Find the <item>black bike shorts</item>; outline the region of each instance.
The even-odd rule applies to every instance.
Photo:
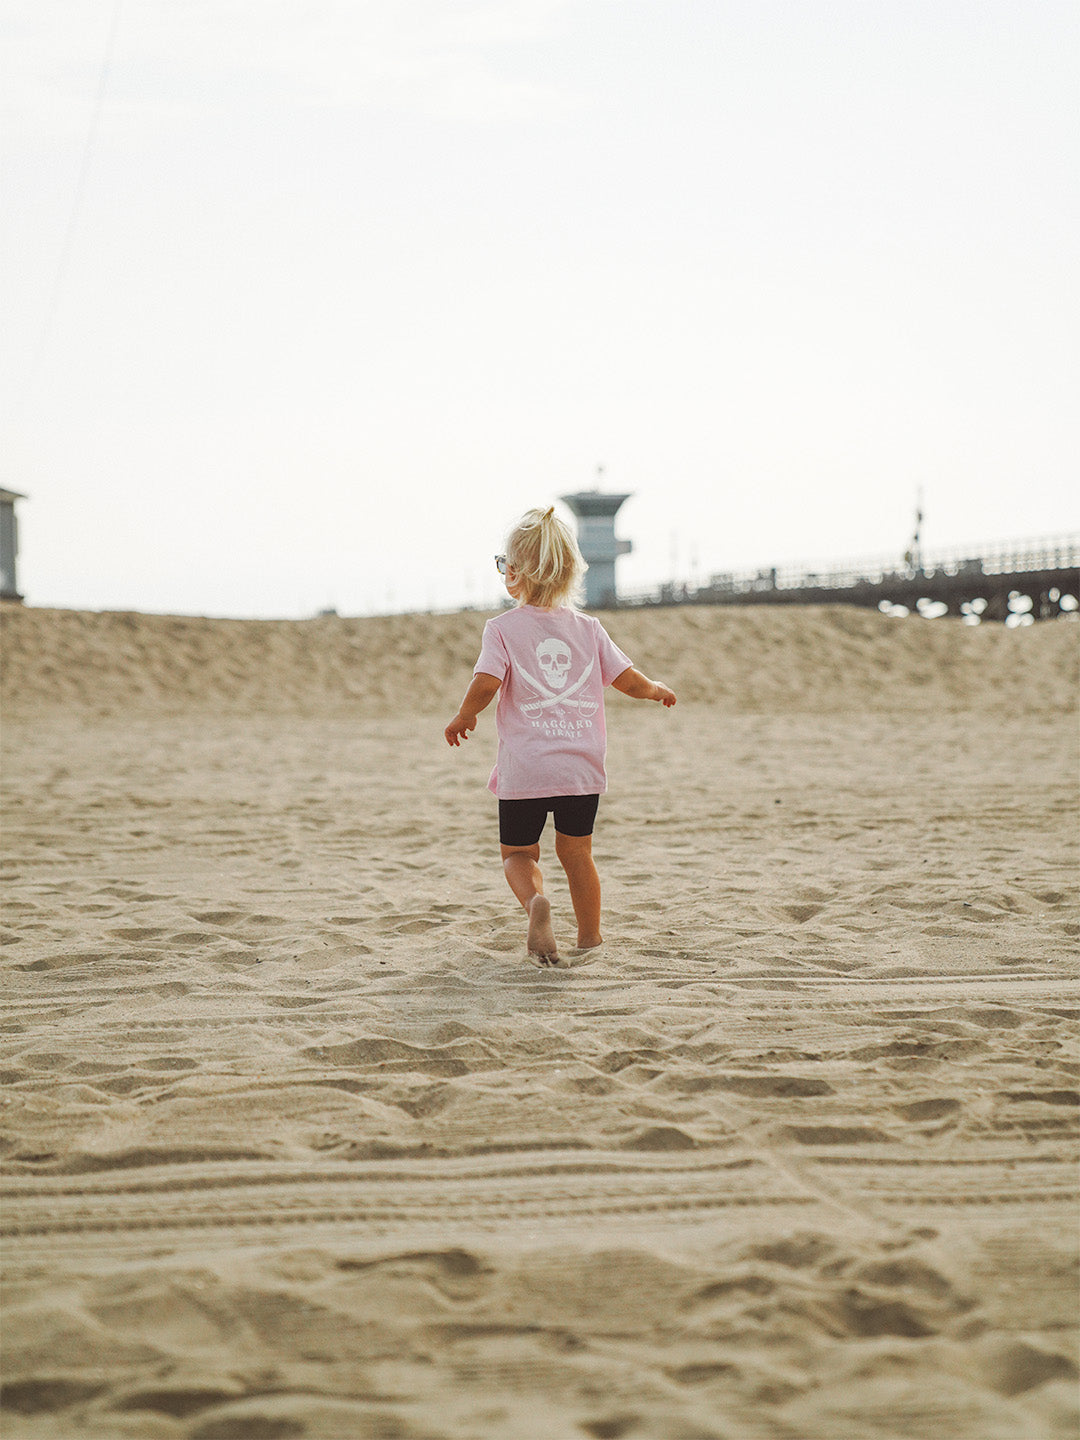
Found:
[[[528,847],[538,842],[545,826],[548,813],[553,813],[556,832],[569,836],[578,837],[592,834],[600,796],[596,794],[588,794],[499,801],[500,840],[502,844],[515,847]]]

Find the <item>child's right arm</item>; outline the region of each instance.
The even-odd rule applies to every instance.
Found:
[[[495,677],[481,672],[475,674],[458,713],[443,731],[448,744],[452,746],[459,746],[461,739],[468,739],[468,732],[476,728],[478,713],[488,705],[498,692],[502,682]]]
[[[676,705],[676,694],[667,686],[650,679],[635,668],[630,667],[612,681],[612,687],[632,698],[652,700],[663,704],[666,708]]]

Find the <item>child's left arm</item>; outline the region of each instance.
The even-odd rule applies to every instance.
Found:
[[[502,683],[497,677],[482,672],[475,674],[458,712],[444,730],[444,735],[448,744],[452,746],[459,746],[462,739],[468,739],[468,732],[476,728],[478,713],[488,705],[498,692]]]
[[[624,671],[611,682],[612,687],[632,698],[652,700],[663,704],[666,708],[676,705],[676,695],[670,688],[659,682],[653,681],[635,668],[631,667]]]

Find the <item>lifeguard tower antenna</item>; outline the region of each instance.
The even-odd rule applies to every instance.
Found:
[[[579,547],[589,567],[585,577],[585,603],[590,608],[614,607],[617,603],[615,562],[618,557],[631,551],[631,541],[617,539],[614,532],[615,515],[630,494],[610,494],[595,490],[560,496],[577,519]]]

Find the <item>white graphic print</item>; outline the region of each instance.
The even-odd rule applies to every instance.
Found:
[[[571,662],[571,654],[569,646],[564,642],[550,638],[539,643],[536,648],[536,653],[544,679],[552,691],[561,690],[565,687]]]
[[[598,702],[589,698],[579,699],[573,698],[590,679],[596,662],[591,660],[580,677],[572,683],[568,683],[572,661],[571,649],[566,642],[555,638],[545,638],[535,648],[542,681],[520,666],[520,673],[537,694],[537,699],[522,703],[520,708],[527,718],[535,720],[548,710],[564,706],[577,710],[580,718],[586,718],[594,714],[598,708]]]

